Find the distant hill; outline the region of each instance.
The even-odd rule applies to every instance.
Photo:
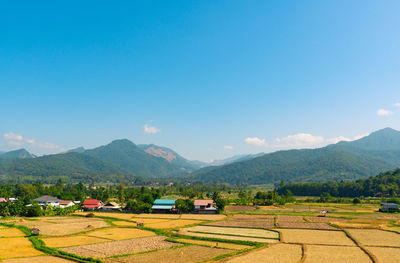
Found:
[[[147,153],[153,156],[158,157],[164,158],[166,160],[170,163],[176,165],[176,166],[181,168],[187,172],[190,172],[198,169],[202,167],[206,166],[206,163],[198,161],[191,161],[184,158],[170,148],[158,146],[153,144],[146,145],[142,144],[143,145],[138,145],[138,147]]]
[[[68,150],[67,153],[73,152],[80,153],[86,152],[85,151],[86,149],[85,148],[81,146],[82,147],[78,147],[73,149]]]
[[[266,153],[260,153],[256,154],[249,154],[237,155],[224,159],[219,160],[215,160],[209,163],[207,166],[219,166],[242,161],[253,159],[260,156],[264,155]]]
[[[28,159],[35,158],[36,156],[30,153],[25,149],[18,149],[20,150],[15,150],[7,152],[4,152],[0,154],[0,157],[3,158],[13,158],[24,159]]]
[[[168,149],[175,157],[169,160],[162,156],[154,156],[156,151],[148,153],[130,141],[125,139],[112,141],[110,144],[87,150],[82,147],[77,148],[64,153],[49,155],[33,158],[35,156],[21,150],[0,155],[0,179],[7,182],[14,182],[18,181],[33,182],[39,179],[45,182],[55,182],[58,178],[62,177],[64,181],[103,182],[124,182],[131,183],[135,181],[145,182],[149,178],[157,179],[166,178],[171,178],[178,175],[182,175],[190,171],[194,170],[196,166],[177,154],[173,151]],[[156,149],[158,146],[153,145],[152,148]]]
[[[387,128],[373,133],[368,136],[356,141],[350,142],[341,142],[337,144],[315,149],[292,150],[280,151],[264,155],[250,160],[238,162],[213,168],[208,167],[201,169],[188,176],[184,176],[182,180],[193,182],[205,182],[212,183],[221,182],[237,184],[239,183],[254,184],[278,183],[282,180],[286,182],[315,182],[347,180],[352,180],[372,176],[384,171],[400,167],[400,132],[389,128]]]

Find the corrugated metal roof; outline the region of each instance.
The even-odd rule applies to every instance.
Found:
[[[151,209],[171,209],[174,207],[171,205],[153,205]]]
[[[174,199],[156,199],[153,204],[156,205],[175,205],[176,200]]]
[[[213,200],[195,200],[194,203],[195,206],[206,206],[210,204],[213,204]]]

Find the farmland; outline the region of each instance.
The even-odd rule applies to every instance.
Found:
[[[229,262],[303,262],[307,263],[320,262],[395,262],[400,252],[400,235],[396,230],[400,229],[400,214],[382,214],[374,212],[356,212],[368,209],[363,207],[324,204],[323,207],[330,210],[328,216],[320,217],[317,204],[308,211],[303,205],[292,205],[270,208],[249,209],[242,205],[221,215],[177,214],[136,214],[95,212],[93,217],[86,217],[87,213],[80,212],[72,216],[7,219],[0,221],[6,223],[0,226],[0,258],[5,262],[70,262],[68,258],[52,257],[52,253],[67,253],[79,262],[90,262],[91,258],[105,262],[199,262],[206,261]],[[34,227],[40,229],[40,235],[32,238],[41,241],[43,245],[32,244],[27,233],[15,226],[27,229]],[[39,251],[41,246],[47,247],[54,252]],[[143,227],[138,227],[137,223],[143,223]]]

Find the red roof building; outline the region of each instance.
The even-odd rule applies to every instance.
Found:
[[[94,199],[87,199],[83,202],[83,206],[84,210],[93,210],[101,208],[103,205],[102,201]]]
[[[214,207],[213,206],[213,200],[195,200],[194,203],[195,208],[195,212],[200,213],[217,213],[217,209]]]

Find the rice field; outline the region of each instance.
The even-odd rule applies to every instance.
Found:
[[[283,221],[285,222],[279,222],[278,225],[279,227],[284,228],[289,228],[308,229],[319,229],[324,230],[322,229],[329,230],[335,230],[336,228],[329,225],[325,223],[314,223],[296,222],[289,222]]]
[[[368,247],[367,249],[374,255],[375,255],[379,262],[390,263],[395,263],[399,262],[400,256],[400,249],[398,248],[377,247]]]
[[[299,216],[283,215],[278,215],[277,218],[278,223],[283,222],[305,222],[303,218],[303,216]]]
[[[0,228],[0,238],[9,237],[21,237],[25,236],[21,231],[15,228]]]
[[[104,242],[110,241],[109,240],[92,236],[82,235],[77,235],[73,236],[55,237],[45,237],[40,239],[43,240],[47,246],[56,248],[63,247],[75,246],[91,244],[92,244]]]
[[[33,248],[33,247],[30,241],[27,238],[21,237],[12,238],[14,237],[10,238],[0,238],[0,260],[3,259],[13,258],[20,257],[27,257],[39,255],[43,254],[43,253]]]
[[[20,258],[10,259],[2,261],[2,263],[41,263],[45,262],[46,263],[62,263],[75,262],[73,261],[67,260],[62,258],[50,256],[36,256],[34,257],[30,257]]]
[[[114,240],[120,240],[136,238],[144,237],[155,236],[155,233],[150,231],[138,229],[136,228],[109,228],[107,229],[102,229],[93,231],[86,234],[87,236],[107,239]]]
[[[263,243],[277,243],[278,241],[277,239],[273,239],[257,238],[253,237],[237,236],[218,234],[200,233],[185,231],[187,230],[181,230],[177,233],[188,236],[201,237],[214,238],[228,240],[236,240],[247,241]]]
[[[349,263],[367,263],[372,262],[368,255],[363,252],[359,247],[339,246],[314,245],[313,245],[307,245],[307,254],[305,262],[308,263],[334,262]]]
[[[140,214],[135,216],[135,220],[137,218],[159,218],[172,219],[176,219],[180,218],[180,215],[178,214]]]
[[[254,251],[252,251],[246,254],[237,256],[226,261],[232,263],[252,263],[256,262],[275,263],[296,263],[301,261],[302,255],[302,250],[301,245],[287,244],[276,244],[271,246],[268,248],[264,248]]]
[[[59,220],[58,219],[58,223],[37,221],[29,221],[17,222],[18,225],[23,225],[31,228],[36,227],[40,229],[40,234],[54,236],[59,236],[73,234],[98,228],[107,227],[110,225],[103,220],[95,219],[83,219],[83,221],[78,218],[71,218],[73,219]]]
[[[194,232],[211,233],[216,234],[233,235],[250,237],[269,238],[279,238],[279,234],[276,232],[262,229],[242,228],[225,227],[203,226],[196,226],[194,227],[186,228],[186,230],[190,232]]]
[[[137,222],[138,221],[144,222],[142,223],[146,224],[159,223],[164,222],[168,222],[176,219],[162,219],[146,218],[137,218],[133,221]]]
[[[216,242],[200,240],[186,239],[177,239],[175,241],[180,242],[178,243],[183,243],[199,245],[207,246],[212,247],[224,248],[227,249],[240,250],[252,248],[252,246],[243,245],[237,244],[228,243],[220,242]]]
[[[110,258],[103,261],[109,263],[120,262],[129,263],[133,262],[150,263],[156,262],[163,263],[192,263],[206,261],[221,255],[233,252],[233,250],[224,249],[199,246],[194,245],[192,246],[187,246],[164,250],[154,251],[156,252],[145,253],[122,257],[114,258]]]
[[[117,241],[113,241],[95,244],[62,248],[61,250],[81,256],[86,257],[103,258],[118,255],[140,252],[148,251],[158,249],[164,249],[169,248],[177,245],[174,243],[165,241],[165,237],[161,236],[156,236],[152,237],[148,237],[132,239]]]
[[[310,216],[305,218],[311,222],[327,222],[325,223],[338,222],[347,221],[347,220],[342,218],[328,217],[312,217]]]
[[[355,246],[354,242],[347,237],[344,232],[340,231],[316,230],[294,229],[277,229],[281,234],[281,241],[287,243],[307,244],[326,245],[338,245],[351,246]]]
[[[400,249],[400,234],[387,231],[371,229],[347,229],[348,232],[357,240],[362,244],[368,246],[386,246],[399,247]]]
[[[249,221],[229,220],[223,220],[225,221],[220,221],[208,223],[205,225],[216,226],[235,227],[239,227],[258,228],[274,228],[274,222],[260,221],[262,222],[256,221]]]
[[[113,221],[112,223],[116,225],[117,226],[123,226],[132,227],[136,227],[137,225],[137,223],[136,222],[120,221]]]
[[[202,222],[204,221],[194,220],[179,219],[177,220],[172,220],[164,222],[154,223],[145,223],[146,228],[147,227],[159,229],[166,229],[171,228],[184,227],[190,225],[197,224]]]
[[[180,218],[183,219],[187,219],[204,220],[221,220],[225,218],[226,218],[226,216],[221,214],[182,214]]]
[[[241,214],[237,214],[232,217],[232,220],[237,220],[254,221],[269,221],[274,222],[274,220],[275,216],[271,215],[255,215]]]
[[[109,212],[77,212],[76,215],[82,215],[84,216],[90,213],[92,213],[96,216],[104,217],[108,217],[122,219],[128,220],[133,218],[133,217],[137,216],[137,214],[127,213]]]

